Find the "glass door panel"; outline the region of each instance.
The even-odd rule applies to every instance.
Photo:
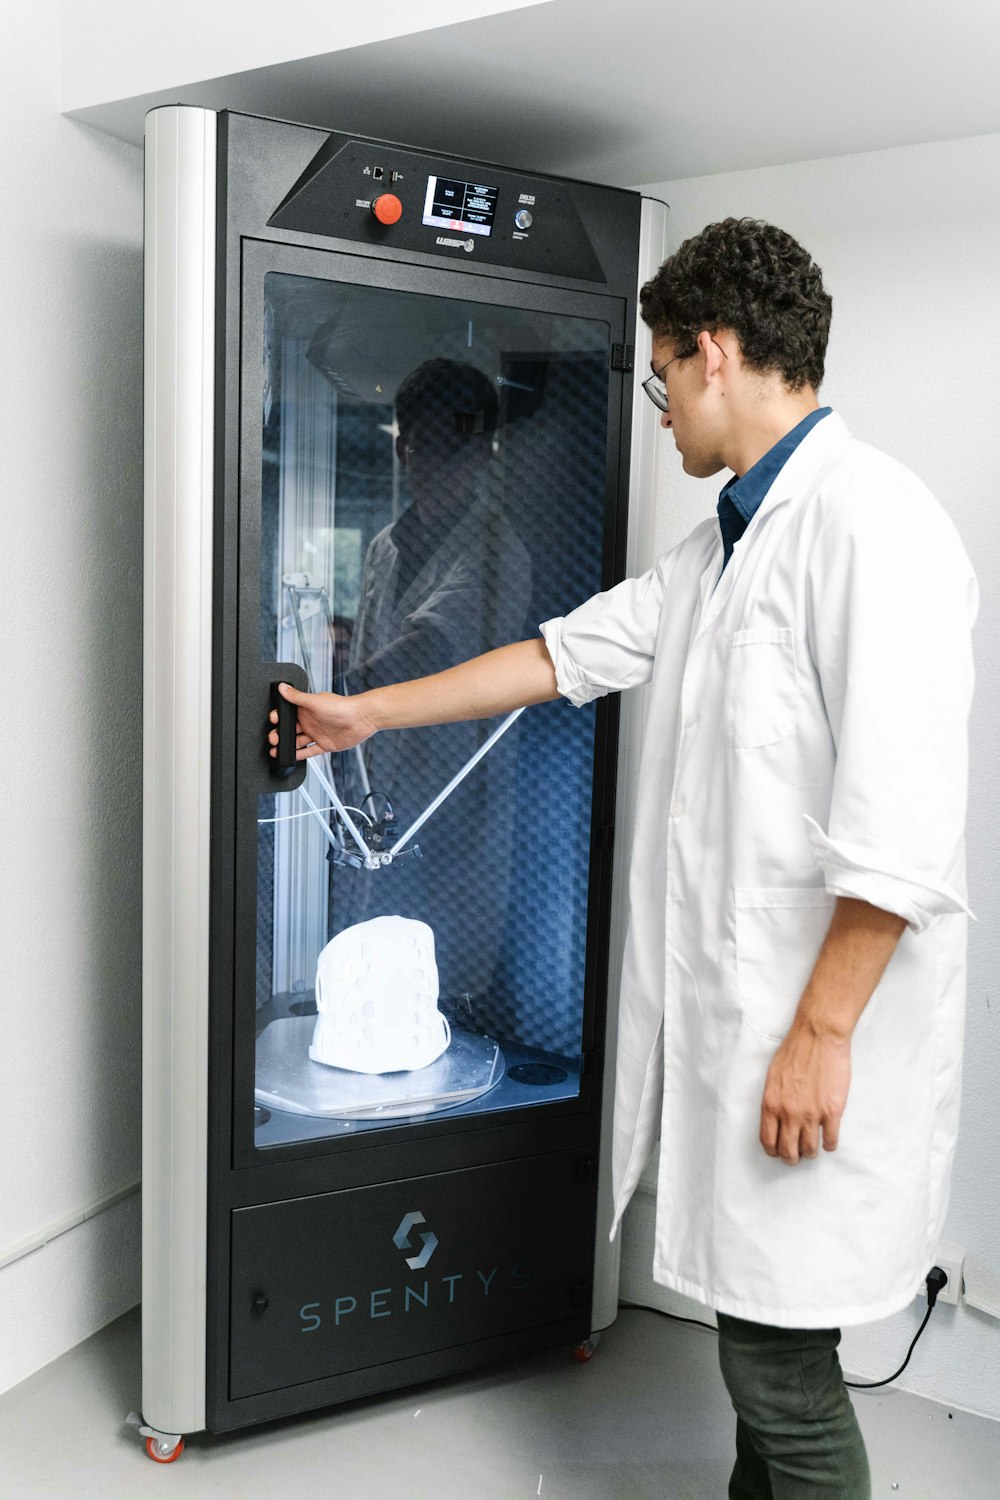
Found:
[[[547,704],[518,717],[384,733],[354,751],[311,759],[305,783],[293,793],[260,795],[257,815],[256,1144],[343,1135],[440,1115],[520,1108],[577,1097],[583,1042],[595,713]],[[600,589],[609,468],[608,413],[611,329],[606,321],[271,271],[264,278],[259,659],[300,663],[313,689],[352,693],[433,672],[535,632],[539,623]]]

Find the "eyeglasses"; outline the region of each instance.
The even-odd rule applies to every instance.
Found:
[[[691,357],[678,355],[669,360],[650,376],[642,382],[642,387],[649,398],[658,409],[664,412],[669,412],[669,400],[664,379],[664,374],[669,365],[679,359]],[[713,337],[711,340],[727,359],[725,351]]]
[[[664,412],[669,412],[669,401],[664,378],[665,372],[669,365],[682,356],[675,356],[642,382],[642,387],[649,398],[658,409]]]

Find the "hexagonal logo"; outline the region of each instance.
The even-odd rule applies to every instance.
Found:
[[[418,1254],[406,1257],[406,1264],[412,1270],[417,1271],[426,1267],[438,1245],[437,1236],[431,1231],[419,1233],[422,1248]],[[415,1226],[427,1222],[421,1212],[410,1212],[404,1216],[393,1237],[393,1242],[398,1250],[408,1250],[413,1248],[409,1233]]]

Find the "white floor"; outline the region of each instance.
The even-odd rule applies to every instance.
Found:
[[[133,1312],[0,1398],[0,1497],[4,1500],[138,1500],[145,1496],[353,1500],[575,1500],[725,1500],[734,1419],[717,1369],[715,1335],[646,1311],[624,1310],[589,1364],[577,1364],[566,1349],[527,1358],[471,1376],[219,1438],[192,1436],[178,1463],[160,1467],[146,1458],[139,1437],[124,1425],[124,1416],[139,1403],[139,1316]],[[872,1460],[875,1500],[996,1500],[1000,1493],[1000,1425],[890,1390],[855,1397]]]

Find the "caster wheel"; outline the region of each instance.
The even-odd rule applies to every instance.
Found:
[[[163,1464],[175,1462],[181,1455],[184,1449],[184,1441],[182,1437],[172,1449],[167,1449],[165,1444],[153,1437],[147,1437],[145,1445],[148,1456],[155,1462]]]
[[[588,1362],[596,1352],[599,1340],[599,1335],[594,1335],[578,1344],[573,1346],[572,1351],[574,1358],[579,1362]]]

